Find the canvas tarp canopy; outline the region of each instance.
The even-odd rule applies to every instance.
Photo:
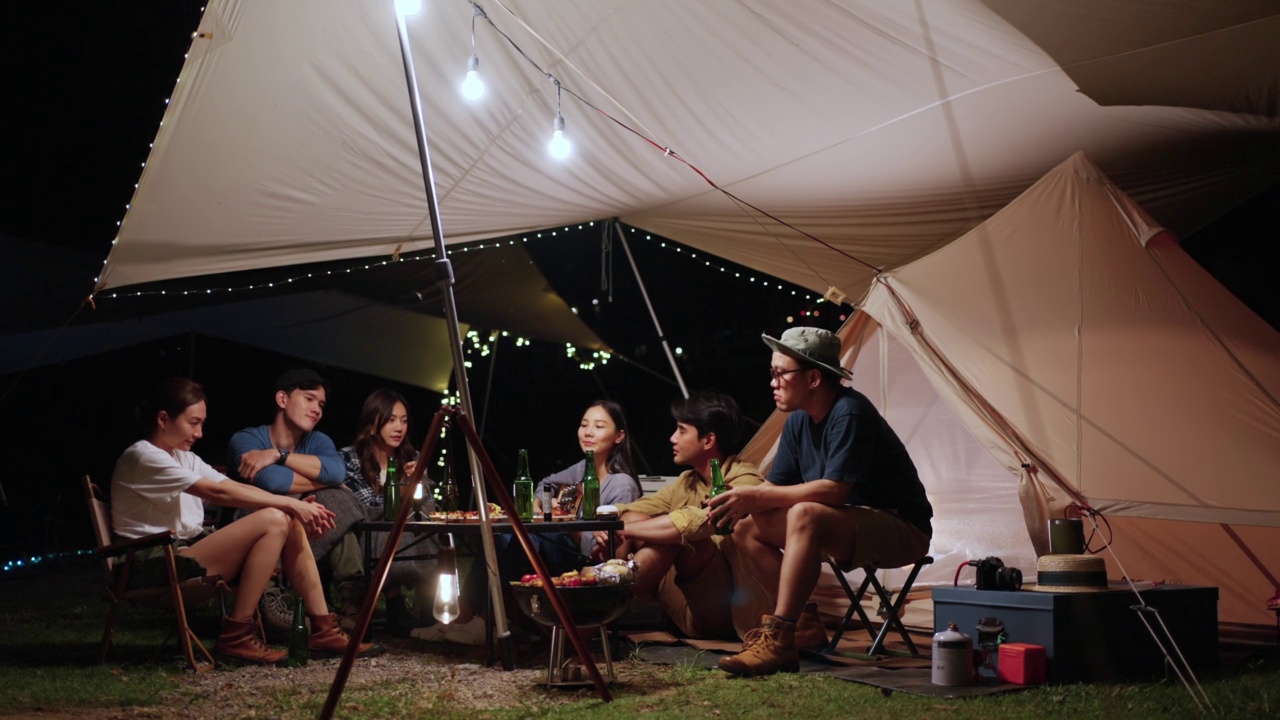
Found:
[[[70,324],[60,326],[85,288],[85,264],[42,243],[0,238],[5,250],[13,250],[14,262],[5,266],[0,301],[15,310],[0,327],[0,374],[86,357],[167,337],[197,333],[440,392],[447,390],[452,372],[449,338],[429,252],[389,263],[332,263],[289,268],[283,281],[278,269],[148,284],[117,300],[109,290],[94,310],[82,309]],[[595,350],[609,349],[552,288],[521,243],[507,242],[455,253],[456,291],[462,311],[461,330],[509,331],[525,338]],[[395,348],[387,352],[370,352],[375,348]]]
[[[1260,624],[1273,622],[1264,605],[1279,590],[1273,575],[1280,571],[1280,487],[1273,481],[1280,454],[1280,335],[1244,306],[1184,253],[1171,236],[1082,155],[1077,153],[982,225],[935,253],[882,276],[842,332],[846,365],[855,367],[855,384],[882,406],[918,460],[940,524],[932,552],[946,559],[975,538],[986,538],[985,554],[1005,551],[1022,563],[1048,551],[1047,522],[1075,501],[1103,512],[1114,534],[1116,558],[1106,553],[1110,577],[1219,586],[1221,621]],[[772,420],[743,453],[767,460],[781,417]],[[999,493],[988,464],[966,448],[977,442],[1003,470],[1006,492]],[[899,368],[884,369],[877,330],[891,335]],[[947,409],[938,408],[912,378],[922,373]],[[1021,514],[1006,512],[1014,495],[1020,500]],[[939,562],[948,581],[955,562]]]
[[[974,227],[1071,153],[1082,149],[1168,228],[1183,237],[1280,177],[1279,6],[1268,0],[1201,5],[1174,0],[999,0],[837,1],[509,0],[481,3],[510,43],[480,19],[474,40],[488,92],[471,105],[458,92],[471,47],[472,6],[465,0],[428,0],[407,22],[421,89],[445,235],[450,243],[497,237],[612,217],[823,293],[832,285],[858,298],[878,265],[891,268],[924,255]],[[414,251],[432,243],[391,0],[210,0],[99,284],[111,288],[166,278]],[[635,133],[564,93],[563,112],[575,153],[561,164],[546,153],[557,97],[543,70]],[[720,194],[677,157],[686,160],[724,188],[823,241],[817,243]],[[542,67],[532,68],[512,43]]]

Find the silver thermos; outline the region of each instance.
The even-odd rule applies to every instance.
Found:
[[[934,635],[932,645],[932,684],[942,686],[965,686],[971,684],[973,673],[973,648],[971,638],[960,631],[955,623],[949,623],[947,629]]]

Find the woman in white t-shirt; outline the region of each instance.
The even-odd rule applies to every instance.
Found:
[[[271,665],[282,661],[287,653],[268,647],[258,634],[253,614],[278,562],[283,561],[284,574],[298,594],[312,622],[308,648],[314,654],[339,655],[345,652],[350,639],[327,608],[319,575],[306,535],[319,533],[333,526],[333,513],[318,504],[271,493],[226,478],[189,450],[201,436],[207,412],[202,386],[189,379],[177,378],[162,383],[143,407],[144,437],[126,450],[116,464],[111,486],[113,531],[119,536],[133,538],[164,531],[174,532],[179,539],[179,558],[185,576],[216,575],[239,584],[234,606],[212,651],[219,659]],[[209,534],[202,526],[204,500],[224,506],[261,509]],[[361,643],[360,655],[381,650],[377,646]]]

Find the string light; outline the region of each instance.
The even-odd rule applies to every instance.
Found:
[[[473,2],[472,5],[473,11],[471,23],[471,54],[468,61],[468,69],[464,80],[461,85],[461,92],[468,101],[475,101],[482,97],[485,91],[485,86],[479,75],[479,61],[475,49],[475,17],[487,17],[481,7]]]
[[[395,7],[398,14],[403,17],[414,15],[420,11],[421,7],[421,0],[395,0]]]
[[[565,123],[561,110],[561,86],[558,79],[550,77],[556,88],[557,98],[557,108],[556,115],[553,125],[553,134],[548,146],[548,150],[552,157],[561,160],[567,159],[572,150],[572,145],[564,134]]]

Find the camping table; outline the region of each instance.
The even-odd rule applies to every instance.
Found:
[[[481,526],[478,520],[446,521],[427,521],[411,521],[406,523],[405,532],[416,536],[414,541],[399,549],[393,559],[418,559],[431,556],[404,553],[429,537],[445,533],[450,533],[465,538],[479,539]],[[572,532],[619,531],[623,529],[623,522],[617,519],[607,520],[587,520],[545,521],[536,519],[522,524],[529,534],[563,534]],[[390,532],[394,523],[390,521],[366,521],[353,524],[352,529],[362,535],[361,542],[363,547],[366,578],[372,575],[375,556],[369,540],[375,532]],[[489,666],[493,665],[494,629],[494,613],[490,611],[485,613],[486,631],[487,661]],[[511,523],[506,520],[495,520],[490,523],[494,533],[513,533]],[[486,600],[486,611],[491,602],[488,590],[488,574],[485,572]],[[609,548],[611,558],[615,550],[612,533]],[[477,558],[482,558],[483,554],[477,553]]]

